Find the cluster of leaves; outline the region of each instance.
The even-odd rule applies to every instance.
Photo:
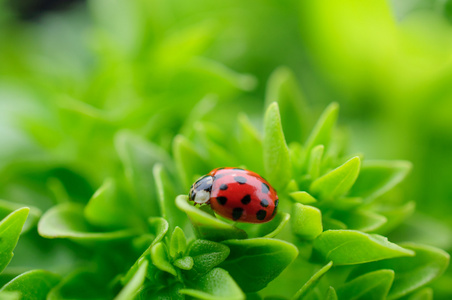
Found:
[[[15,268],[2,275],[1,297],[11,299],[65,299],[81,298],[152,299],[161,298],[182,299],[187,296],[202,299],[257,299],[274,296],[302,299],[432,299],[432,290],[425,286],[443,273],[449,262],[448,254],[433,247],[411,243],[395,244],[383,236],[401,223],[415,208],[410,202],[400,205],[385,200],[384,194],[402,180],[410,169],[410,164],[402,161],[366,161],[361,165],[361,156],[348,157],[345,152],[344,140],[335,128],[339,105],[334,103],[327,107],[304,142],[300,143],[309,125],[304,123],[302,100],[292,75],[286,68],[276,70],[268,82],[266,110],[263,120],[263,133],[256,129],[244,113],[238,117],[236,135],[229,135],[216,124],[204,120],[208,110],[200,111],[197,107],[216,107],[205,100],[193,110],[197,121],[186,133],[175,136],[172,143],[172,156],[159,146],[129,131],[119,131],[115,136],[115,146],[124,171],[105,181],[86,205],[68,200],[54,206],[41,215],[39,209],[19,208],[18,204],[3,200],[1,213],[6,216],[0,224],[2,270],[8,265],[20,234],[37,226],[40,237],[67,239],[85,261],[81,266],[63,275],[39,269],[17,274]],[[234,224],[218,217],[206,206],[200,209],[191,205],[184,194],[191,183],[201,175],[218,166],[241,166],[263,174],[277,190],[281,201],[279,212],[271,222],[263,224]],[[273,289],[278,284],[286,288]]]

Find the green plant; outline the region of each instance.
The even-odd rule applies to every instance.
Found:
[[[182,299],[187,296],[202,299],[256,299],[273,296],[297,299],[406,299],[431,298],[431,290],[425,286],[443,273],[449,263],[449,255],[441,250],[420,244],[391,242],[384,236],[400,224],[414,210],[411,202],[394,203],[384,196],[405,177],[411,165],[403,161],[363,161],[362,156],[351,156],[346,153],[344,136],[335,128],[339,105],[333,103],[327,107],[304,142],[302,134],[309,125],[299,121],[303,113],[301,96],[288,69],[278,69],[268,83],[266,108],[261,134],[244,113],[239,116],[234,135],[230,135],[205,115],[196,117],[196,123],[174,137],[171,155],[161,147],[130,131],[121,130],[114,135],[114,142],[122,167],[101,185],[86,204],[71,200],[71,192],[59,183],[55,188],[61,201],[41,215],[37,208],[32,208],[26,225],[28,209],[6,201],[1,202],[1,211],[4,218],[0,224],[1,270],[7,266],[22,229],[30,230],[39,219],[38,230],[40,236],[51,240],[43,242],[41,237],[33,236],[29,239],[65,256],[62,261],[69,261],[70,269],[49,271],[34,270],[23,273],[15,267],[1,275],[1,296],[13,299],[66,299],[70,298],[123,299]],[[279,212],[271,222],[262,224],[237,224],[215,217],[208,207],[197,208],[188,202],[185,195],[192,181],[217,166],[243,166],[263,174],[276,188],[281,199]],[[200,114],[197,105],[190,115]],[[56,244],[61,249],[52,249]]]

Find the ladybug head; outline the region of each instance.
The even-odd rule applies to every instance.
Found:
[[[195,202],[195,204],[204,204],[209,203],[210,199],[211,192],[213,180],[213,177],[209,175],[205,175],[196,181],[191,187],[189,195],[189,199]]]

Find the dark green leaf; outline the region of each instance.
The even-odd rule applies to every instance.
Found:
[[[215,268],[206,274],[202,276],[195,281],[190,284],[191,289],[184,289],[180,290],[180,293],[193,297],[197,299],[214,300],[224,300],[228,299],[233,300],[240,300],[245,299],[245,296],[239,287],[234,280],[229,274],[228,272],[220,268]]]
[[[375,270],[382,269],[390,269],[394,270],[396,274],[393,285],[389,293],[388,299],[396,299],[405,295],[429,283],[442,274],[446,269],[449,263],[449,254],[435,247],[414,244],[408,243],[402,244],[405,248],[415,252],[415,256],[409,257],[399,257],[371,263],[358,267],[351,275],[352,277]]]
[[[195,272],[194,277],[198,274],[204,274],[209,271],[216,266],[223,262],[228,256],[230,252],[229,248],[222,244],[206,240],[195,240],[189,247],[188,253],[193,259],[194,265],[193,272]]]
[[[385,269],[367,273],[349,282],[342,286],[337,289],[337,293],[338,299],[351,300],[357,299],[368,300],[385,300],[394,279],[394,271]]]
[[[383,194],[391,189],[405,178],[411,168],[411,163],[404,161],[366,161],[363,165],[356,181],[350,192],[350,195],[362,197],[367,201],[369,201]]]
[[[252,292],[259,291],[275,278],[295,259],[298,254],[298,249],[293,245],[284,241],[266,238],[255,238],[257,239],[237,240],[230,240],[222,242],[229,247],[231,252],[227,260],[220,266],[229,272],[244,292]]]
[[[334,288],[330,286],[327,293],[325,300],[338,300],[337,294],[335,289]]]
[[[2,287],[1,292],[5,291],[10,292],[19,292],[21,295],[21,299],[34,300],[45,300],[49,292],[60,280],[60,276],[50,272],[43,270],[34,270],[22,274],[12,280]]]
[[[312,240],[316,238],[323,231],[321,211],[317,208],[311,206],[305,205],[298,203],[294,203],[292,207],[292,214],[291,219],[292,229],[293,233],[302,239],[307,240]]]
[[[313,195],[315,195],[323,199],[331,199],[335,197],[342,196],[347,193],[355,182],[355,181],[358,176],[360,168],[360,161],[359,157],[354,157],[342,165],[319,178],[314,181],[311,185],[310,189]]]
[[[333,263],[331,260],[329,263],[324,266],[311,277],[303,286],[294,296],[293,299],[295,300],[302,299],[306,296],[311,292],[312,292],[317,285],[320,280],[325,274],[332,267]]]
[[[288,183],[291,177],[291,164],[289,155],[289,151],[287,146],[282,128],[279,112],[278,103],[272,103],[268,108],[265,114],[264,123],[264,131],[263,154],[265,171],[267,180],[278,190],[282,190]]]
[[[308,114],[304,98],[294,75],[287,67],[278,67],[271,75],[267,85],[265,107],[269,107],[272,102],[277,102],[281,112],[282,127],[285,133],[286,138],[288,142],[296,141],[300,142],[303,136],[306,131]]]
[[[335,265],[343,265],[356,264],[403,256],[413,256],[414,252],[408,249],[405,249],[395,244],[388,241],[385,237],[374,234],[366,234],[358,231],[348,230],[328,230],[319,235],[314,241],[314,247],[326,261],[332,260]]]
[[[236,227],[218,219],[202,210],[191,205],[187,202],[188,198],[186,195],[179,195],[176,199],[176,204],[182,211],[186,212],[192,223],[196,234],[199,238],[203,239],[207,239],[216,241],[220,241],[233,238],[245,238],[247,237],[246,233],[242,230]]]
[[[13,251],[17,243],[24,224],[27,218],[29,212],[29,208],[21,208],[11,213],[3,219],[0,223],[0,272],[4,270],[11,260],[13,256]]]
[[[64,203],[53,207],[43,215],[38,225],[38,231],[41,236],[48,238],[67,238],[80,241],[85,240],[93,241],[112,240],[128,238],[132,236],[136,235],[140,232],[135,229],[130,229],[114,231],[104,232],[95,231],[87,222],[84,217],[84,209],[83,205],[74,203]]]

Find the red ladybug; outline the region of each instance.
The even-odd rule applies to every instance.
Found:
[[[275,190],[264,178],[251,171],[238,168],[218,168],[213,170],[206,175],[197,180],[190,189],[189,198],[197,204],[210,204],[213,210],[218,214],[226,218],[241,222],[254,223],[262,223],[270,221],[276,213],[279,199]]]

